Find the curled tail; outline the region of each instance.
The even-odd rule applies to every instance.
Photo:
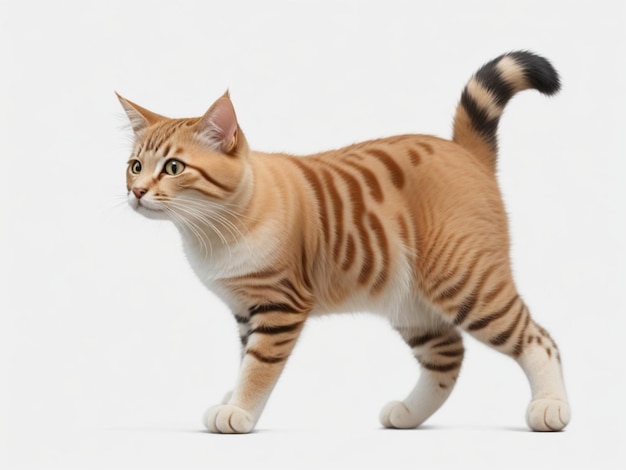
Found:
[[[518,92],[530,88],[535,89],[546,95],[551,95],[559,91],[560,85],[558,74],[551,64],[544,58],[526,51],[518,51],[502,55],[482,66],[468,82],[461,96],[454,120],[454,130],[453,141],[463,146],[475,154],[490,170],[495,172],[497,156],[497,127],[506,103]]]

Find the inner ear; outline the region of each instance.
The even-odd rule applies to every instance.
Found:
[[[227,154],[236,148],[238,136],[238,124],[234,108],[227,93],[214,103],[200,120],[196,126],[196,131],[199,138],[209,146]]]

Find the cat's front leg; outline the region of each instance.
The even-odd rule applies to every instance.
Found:
[[[240,325],[246,325],[246,334],[242,336],[242,360],[236,385],[226,403],[212,407],[206,412],[204,420],[209,431],[220,433],[248,433],[253,429],[260,416],[272,390],[277,381],[302,329],[308,313],[285,303],[267,303],[251,307],[246,316],[239,317]],[[240,332],[245,329],[240,326]]]
[[[250,328],[249,319],[248,315],[233,314],[238,326],[241,345],[241,359],[245,358],[245,353],[248,340],[250,333]],[[227,404],[232,396],[234,390],[229,390],[223,397],[220,403],[223,404]]]

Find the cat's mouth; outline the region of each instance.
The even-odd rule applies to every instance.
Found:
[[[155,219],[168,219],[166,212],[163,207],[154,203],[150,201],[146,201],[132,197],[130,197],[129,202],[130,206],[136,211],[148,218]]]

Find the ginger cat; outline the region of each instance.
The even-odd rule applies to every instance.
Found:
[[[452,141],[424,135],[403,135],[369,141],[305,157],[251,151],[238,122],[228,93],[218,99],[201,118],[167,119],[118,96],[130,120],[136,140],[127,171],[128,202],[140,215],[171,220],[181,232],[187,257],[201,281],[228,305],[239,327],[242,355],[238,381],[222,403],[207,410],[204,420],[208,430],[221,433],[246,433],[252,431],[308,317],[330,312],[369,311],[385,315],[411,349],[422,370],[416,385],[403,401],[390,401],[379,414],[384,427],[417,428],[446,401],[459,375],[464,352],[460,330],[516,360],[528,377],[533,395],[526,416],[531,430],[556,431],[566,427],[570,414],[562,376],[559,350],[550,335],[534,321],[515,287],[510,268],[507,220],[495,175],[497,155],[497,126],[505,105],[516,92],[531,88],[550,96],[560,88],[558,74],[546,59],[524,51],[504,54],[481,67],[464,88],[456,113]]]

